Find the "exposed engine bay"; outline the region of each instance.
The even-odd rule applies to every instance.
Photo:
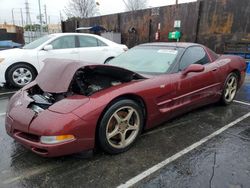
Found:
[[[119,85],[123,83],[133,81],[131,80],[141,79],[135,75],[127,74],[123,74],[112,72],[112,73],[102,68],[103,69],[85,67],[80,69],[76,71],[70,84],[67,92],[59,93],[55,93],[45,92],[37,85],[31,87],[28,91],[28,96],[34,100],[29,106],[33,110],[38,113],[48,108],[55,103],[67,97],[75,95],[79,95],[90,96],[99,91],[113,86]]]

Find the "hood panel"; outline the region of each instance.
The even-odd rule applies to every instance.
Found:
[[[20,55],[22,56],[26,54],[28,55],[30,51],[31,50],[27,50],[16,48],[12,49],[8,49],[0,51],[0,57],[3,58],[12,57],[14,53],[16,57],[16,55]]]
[[[85,104],[89,101],[89,98],[81,95],[74,95],[76,96],[69,97],[62,100],[56,103],[49,107],[49,110],[55,112],[63,114],[69,113],[76,109],[77,108]]]
[[[134,72],[121,68],[108,65],[95,64],[91,64],[78,61],[67,60],[55,59],[46,59],[44,63],[46,64],[39,74],[36,79],[36,82],[43,91],[53,93],[60,93],[67,92],[71,82],[73,78],[76,71],[81,68],[83,69],[87,68],[88,69],[98,69],[109,74],[113,76],[117,76],[127,78],[134,77],[134,76],[138,78],[146,78]]]

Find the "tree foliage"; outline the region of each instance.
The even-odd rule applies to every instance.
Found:
[[[25,24],[24,30],[27,31],[40,31],[40,24],[27,24],[26,26]],[[46,25],[41,26],[43,27],[43,31],[48,31],[48,26]]]
[[[96,5],[95,0],[69,0],[69,2],[67,6],[65,8],[65,14],[66,14],[68,18],[74,17],[78,17],[83,18],[91,17],[97,14],[98,10]]]
[[[133,11],[143,9],[147,7],[147,0],[126,0],[126,7],[128,11]]]

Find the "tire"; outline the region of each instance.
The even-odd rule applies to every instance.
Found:
[[[118,154],[126,151],[131,148],[141,133],[143,125],[143,115],[141,107],[135,102],[127,99],[123,99],[115,103],[108,108],[104,114],[99,124],[97,138],[101,147],[104,152],[111,154]]]
[[[32,67],[29,65],[23,63],[20,63],[16,64],[9,69],[7,73],[7,83],[11,85],[16,88],[21,88],[24,86],[28,84],[35,79],[36,75],[36,70]]]
[[[105,60],[104,64],[109,64],[107,63],[115,57],[109,57],[109,58]]]
[[[224,86],[221,99],[221,103],[225,105],[229,105],[234,99],[235,98],[238,87],[238,78],[237,74],[232,72],[228,75],[224,84]]]

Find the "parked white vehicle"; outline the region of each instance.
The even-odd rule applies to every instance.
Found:
[[[126,45],[118,44],[97,35],[90,34],[74,33],[59,33],[45,36],[26,45],[21,49],[13,49],[0,51],[0,85],[7,83],[20,88],[34,80],[36,76],[42,68],[44,64],[43,61],[48,58],[54,58],[76,60],[80,60],[85,62],[98,63],[102,64],[108,61],[114,57],[121,54],[128,49]]]

